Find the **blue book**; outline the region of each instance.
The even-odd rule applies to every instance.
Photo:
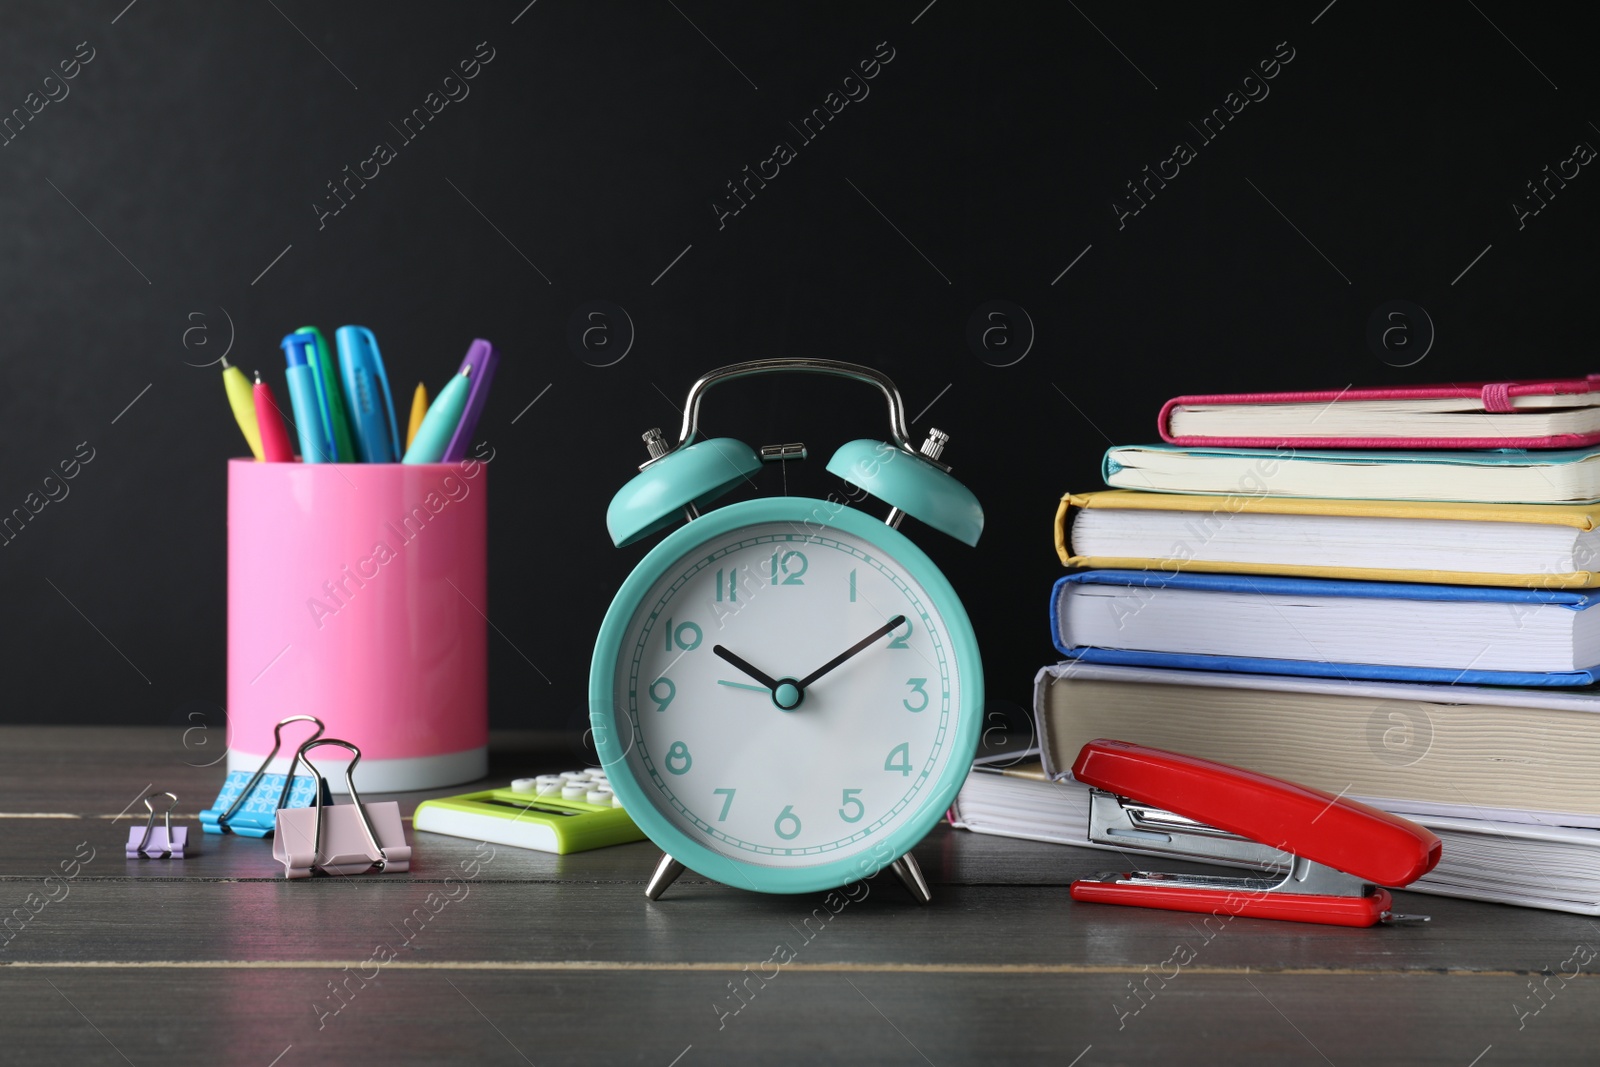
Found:
[[[1056,649],[1069,658],[1095,663],[1375,680],[1529,686],[1577,686],[1593,684],[1600,673],[1600,611],[1600,595],[1562,590],[1524,589],[1106,569],[1080,571],[1059,579],[1051,593],[1051,633]]]
[[[1111,447],[1104,456],[1103,476],[1108,487],[1185,494],[1496,503],[1600,503],[1600,447],[1571,450],[1383,450],[1339,451],[1278,448],[1187,447],[1155,444]]]

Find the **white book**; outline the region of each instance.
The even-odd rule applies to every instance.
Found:
[[[1588,915],[1600,915],[1600,830],[1496,822],[1487,819],[1414,812],[1395,812],[1430,829],[1443,843],[1438,865],[1406,890]],[[952,807],[950,820],[954,826],[988,834],[1130,853],[1143,852],[1135,845],[1105,846],[1089,841],[1089,787],[1072,780],[1050,780],[1038,762],[1017,763],[1017,755],[978,761]]]
[[[1142,571],[1090,570],[1059,580],[1053,601],[1058,649],[1075,655],[1078,649],[1105,649],[1174,655],[1289,660],[1330,665],[1374,665],[1408,669],[1468,672],[1570,673],[1600,666],[1600,610],[1600,596],[1584,593],[1205,574],[1160,575]]]
[[[1551,575],[1600,570],[1600,527],[1587,529],[1550,522],[1523,522],[1489,519],[1286,513],[1218,508],[1220,514],[1138,507],[1096,506],[1077,512],[1070,527],[1073,556],[1091,559],[1131,558],[1224,564],[1249,568],[1280,567],[1427,572]]]
[[[1517,439],[1600,433],[1600,393],[1514,397],[1515,412],[1489,413],[1477,399],[1415,398],[1387,400],[1348,400],[1322,405],[1302,403],[1188,403],[1173,406],[1167,422],[1173,438],[1267,438],[1324,440],[1333,437],[1363,439],[1392,437],[1454,439]]]
[[[1163,445],[1134,445],[1109,448],[1102,465],[1108,487],[1168,493],[1222,495],[1248,493],[1274,497],[1551,504],[1600,502],[1600,449],[1537,451],[1379,451],[1324,451],[1295,448],[1262,449],[1182,447]]]
[[[1194,755],[1355,798],[1405,816],[1432,815],[1543,827],[1600,828],[1600,693],[1595,689],[1481,687],[1150,668],[1067,662],[1044,667],[1035,678],[1034,709],[1045,771],[1064,777],[1084,743],[1097,738],[1111,738]]]

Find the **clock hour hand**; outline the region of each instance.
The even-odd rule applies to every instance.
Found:
[[[796,683],[802,691],[818,679],[870,646],[905,622],[905,616],[897,615],[867,636]]]
[[[775,691],[780,683],[723,646],[719,644],[713,646],[713,653],[727,662],[746,675],[759,682],[770,691]]]

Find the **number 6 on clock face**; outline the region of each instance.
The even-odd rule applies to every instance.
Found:
[[[875,872],[910,849],[946,811],[970,766],[982,717],[982,672],[969,621],[951,586],[923,552],[897,531],[857,511],[816,500],[794,497],[746,501],[711,512],[671,534],[645,558],[620,590],[602,626],[591,676],[591,715],[598,749],[623,805],[652,839],[682,863],[725,884],[773,892],[803,892],[840,885]]]

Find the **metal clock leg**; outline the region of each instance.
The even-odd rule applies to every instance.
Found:
[[[665,891],[685,870],[685,866],[664,852],[647,885],[645,892],[647,898],[653,901],[658,899]]]
[[[917,862],[911,854],[908,853],[891,864],[891,869],[911,893],[920,905],[931,903],[931,892]]]

